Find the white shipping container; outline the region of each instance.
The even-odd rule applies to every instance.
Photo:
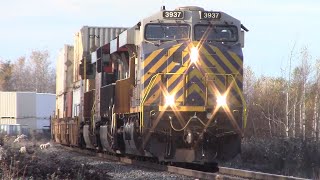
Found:
[[[73,107],[72,112],[72,117],[74,117],[79,116],[80,106],[80,87],[78,88],[73,90],[73,100],[72,107],[73,105],[72,109]]]
[[[43,126],[50,126],[50,118],[55,108],[55,94],[42,93],[28,92],[0,92],[0,124],[12,125],[16,125],[18,124],[27,126],[29,129],[34,130],[39,129],[43,129]]]
[[[35,118],[17,118],[16,121],[17,123],[15,124],[19,124],[25,126],[30,129],[30,132],[32,132],[32,131],[37,129],[37,119]]]
[[[95,27],[83,26],[80,31],[75,34],[74,53],[74,67],[73,74],[74,82],[78,81],[80,80],[79,71],[79,65],[81,60],[85,57],[90,57],[89,55],[90,51],[96,51],[97,48],[102,46],[108,43],[112,40],[122,32],[128,28],[118,27]]]
[[[37,93],[36,96],[36,116],[39,120],[39,118],[43,119],[49,119],[50,116],[52,116],[55,110],[56,97],[55,94],[43,93]]]
[[[68,45],[64,45],[64,48],[60,50],[57,61],[56,72],[56,94],[59,95],[73,88],[73,61],[74,55],[73,57],[74,50],[73,46]]]
[[[22,125],[28,128],[33,130],[36,129],[37,129],[37,122],[36,118],[3,118],[1,119],[0,120],[0,124],[7,125]]]
[[[15,118],[23,118],[36,117],[36,93],[30,92],[0,92],[0,117]]]
[[[50,118],[45,118],[39,119],[39,117],[36,121],[36,128],[39,129],[49,129],[50,123]]]
[[[50,118],[23,118],[19,119],[15,118],[1,118],[0,121],[0,125],[23,125],[23,126],[32,130],[39,129],[49,129],[50,123]]]

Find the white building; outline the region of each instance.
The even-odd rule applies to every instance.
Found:
[[[55,98],[56,100],[55,94],[42,93],[28,92],[0,92],[0,124],[11,125],[17,125],[17,124],[21,125],[26,126],[31,130],[37,130],[48,129],[50,125],[50,116],[52,116],[55,109]]]

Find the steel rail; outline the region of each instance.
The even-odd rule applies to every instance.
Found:
[[[84,149],[68,147],[66,146],[61,146],[68,150],[74,151],[88,155],[99,157],[109,160],[123,163],[142,167],[155,170],[164,171],[176,174],[188,176],[201,179],[206,179],[211,180],[215,179],[224,180],[235,180],[244,179],[267,180],[306,180],[308,179],[289,176],[279,175],[252,171],[223,167],[219,167],[219,172],[214,173],[210,172],[206,172],[195,170],[174,166],[168,165],[159,165],[161,164],[146,161],[142,161],[128,158],[129,157],[121,157],[110,155],[106,153],[98,153],[93,150]]]

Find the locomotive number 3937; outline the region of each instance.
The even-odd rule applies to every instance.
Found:
[[[220,19],[221,17],[221,13],[219,12],[209,12],[203,11],[205,12],[201,12],[200,15],[200,19]]]
[[[164,11],[163,13],[163,17],[167,19],[175,19],[179,18],[177,19],[183,18],[183,12],[181,11]]]

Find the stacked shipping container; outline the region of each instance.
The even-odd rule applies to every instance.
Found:
[[[77,145],[78,137],[78,128],[80,121],[83,121],[84,107],[87,111],[86,116],[90,116],[93,104],[99,107],[93,98],[93,93],[95,93],[96,84],[101,84],[92,79],[88,79],[82,80],[80,76],[80,64],[91,63],[91,57],[90,53],[96,51],[96,49],[108,43],[127,28],[94,27],[83,26],[75,35],[75,39],[73,53],[70,52],[72,46],[66,45],[64,47],[60,53],[57,64],[57,77],[56,108],[56,120],[52,126],[56,141],[69,144]],[[61,132],[68,132],[66,134],[61,134]],[[70,66],[70,60],[72,63]],[[66,131],[62,130],[66,128]],[[85,107],[80,105],[85,105]]]
[[[83,102],[84,93],[95,89],[96,84],[100,84],[91,79],[81,80],[79,73],[79,67],[82,63],[85,58],[87,62],[91,62],[91,58],[90,53],[93,51],[109,42],[127,28],[99,27],[94,27],[84,26],[75,34],[75,38],[74,47],[66,44],[59,54],[56,71],[57,75],[56,84],[57,82],[56,91],[56,117],[59,118],[70,117],[74,118],[79,116],[82,111],[82,107],[80,106],[81,98]]]
[[[71,117],[72,115],[72,93],[70,94],[65,93],[67,92],[72,92],[73,86],[73,71],[74,67],[73,64],[74,54],[74,50],[73,46],[68,45],[64,45],[63,49],[60,52],[58,56],[56,72],[56,116],[59,118],[67,117]]]

